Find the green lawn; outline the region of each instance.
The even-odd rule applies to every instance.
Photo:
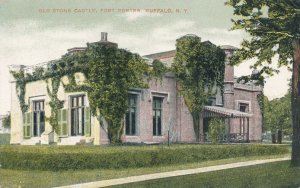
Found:
[[[124,177],[130,176],[169,171],[209,166],[237,162],[249,160],[262,159],[270,158],[283,157],[283,155],[276,155],[272,156],[267,156],[245,157],[226,159],[221,160],[209,161],[198,163],[191,163],[185,164],[154,167],[142,168],[115,169],[86,170],[77,170],[61,171],[57,172],[49,171],[34,171],[16,170],[0,169],[0,187],[31,187],[49,187],[67,185],[78,183],[94,181],[98,181],[108,179]]]
[[[181,176],[173,178],[168,178],[157,180],[141,182],[141,183],[126,184],[118,186],[112,186],[115,188],[140,188],[144,187],[151,188],[159,188],[163,187],[182,188],[180,187],[189,188],[209,187],[236,188],[249,188],[253,187],[257,188],[279,188],[283,187],[298,188],[300,185],[300,168],[291,168],[289,160],[282,162],[277,162],[260,165],[239,168],[227,170],[223,170],[214,172],[191,175],[185,176]]]

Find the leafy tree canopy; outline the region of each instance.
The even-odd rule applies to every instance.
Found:
[[[233,20],[234,24],[233,29],[244,29],[250,36],[249,40],[245,40],[241,43],[242,48],[236,52],[232,59],[233,64],[238,64],[246,59],[257,58],[257,60],[252,67],[255,69],[260,69],[258,74],[256,76],[261,79],[268,75],[272,76],[274,73],[278,72],[278,68],[282,66],[292,67],[293,74],[292,79],[292,116],[293,132],[292,155],[291,163],[295,166],[300,166],[300,91],[300,84],[299,80],[300,66],[300,0],[229,0],[225,4],[232,6],[237,19]],[[272,65],[272,60],[276,54],[278,58],[277,66]],[[248,79],[253,79],[250,75]]]
[[[300,1],[290,0],[262,0],[258,1],[252,0],[230,0],[225,4],[232,6],[234,9],[234,15],[237,15],[239,19],[233,20],[234,24],[233,29],[244,29],[250,36],[250,40],[244,39],[241,45],[241,49],[237,51],[235,56],[231,59],[234,64],[238,64],[247,59],[257,58],[256,62],[253,66],[254,70],[262,66],[259,73],[266,75],[272,75],[278,72],[278,68],[282,66],[291,66],[293,58],[293,54],[292,41],[295,39],[300,39]],[[277,53],[279,60],[278,61],[277,68],[271,65],[272,63],[272,59]]]
[[[291,93],[290,91],[283,97],[278,99],[274,99],[270,101],[266,98],[265,99],[264,108],[265,106],[264,113],[264,129],[267,130],[271,131],[272,133],[276,133],[277,129],[283,131],[283,134],[287,135],[291,135],[292,131],[292,125],[291,127],[292,122],[291,103]]]

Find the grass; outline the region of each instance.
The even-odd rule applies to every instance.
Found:
[[[79,183],[109,179],[139,175],[176,170],[178,170],[203,167],[222,164],[226,164],[236,162],[251,160],[273,158],[284,157],[284,155],[275,155],[271,156],[266,156],[244,157],[226,159],[196,163],[181,164],[168,166],[151,167],[143,168],[114,169],[88,170],[77,170],[61,171],[57,172],[47,171],[37,171],[15,170],[0,169],[0,187],[28,187],[32,188],[37,187],[49,187],[67,185]]]
[[[149,188],[172,187],[172,188],[187,187],[191,188],[195,187],[212,187],[233,188],[231,187],[240,188],[254,187],[263,188],[277,188],[286,187],[295,188],[300,186],[300,168],[295,168],[290,167],[290,161],[285,161],[281,162],[276,162],[260,165],[232,169],[192,175],[161,179],[130,184],[126,184],[112,187],[117,188],[141,188],[145,187]]]

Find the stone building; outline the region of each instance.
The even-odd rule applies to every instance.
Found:
[[[66,93],[61,83],[58,91],[58,98],[64,101],[63,108],[58,112],[60,133],[55,132],[46,117],[50,117],[51,109],[49,105],[50,98],[47,92],[47,83],[43,80],[36,81],[26,84],[26,89],[25,100],[30,109],[24,114],[22,114],[18,99],[16,87],[16,80],[11,76],[12,92],[12,97],[11,118],[12,123],[11,134],[11,144],[47,144],[56,143],[59,145],[69,145],[81,143],[88,143],[96,145],[104,144],[108,144],[107,127],[105,120],[91,116],[89,112],[89,102],[87,94],[84,92]],[[166,73],[161,81],[150,80],[148,89],[133,89],[128,91],[129,101],[129,108],[127,113],[124,117],[125,126],[122,138],[123,142],[138,143],[163,143],[169,140],[172,142],[195,142],[196,138],[193,126],[192,117],[185,103],[183,98],[177,91],[177,84],[173,73]],[[208,121],[213,117],[221,118],[226,122],[227,142],[245,141],[256,142],[261,141],[262,123],[262,118],[257,98],[262,92],[262,88],[253,84],[243,84],[237,83],[234,74],[234,68],[226,63],[224,82],[224,92],[222,95],[219,89],[216,95],[210,98],[210,104],[204,107],[204,111],[201,114],[200,126],[201,142],[207,142]],[[176,50],[157,53],[144,56],[145,60],[150,63],[155,59],[157,59],[170,66],[175,56]],[[22,65],[11,65],[10,69],[16,71],[22,70],[29,73],[36,67],[26,67]],[[227,57],[231,56],[237,48],[230,46],[222,46],[226,53]],[[118,45],[107,41],[107,33],[102,33],[101,39],[98,43],[110,45]],[[82,73],[76,73],[76,82],[80,82],[85,79]],[[71,48],[68,53],[75,53],[86,48]],[[63,77],[60,81],[67,84],[69,78]],[[50,62],[38,65],[40,67],[46,67]]]

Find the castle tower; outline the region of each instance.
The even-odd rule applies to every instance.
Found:
[[[226,56],[225,63],[224,84],[224,88],[223,103],[225,108],[234,109],[235,107],[234,100],[235,102],[234,95],[234,68],[233,66],[229,64],[229,58],[233,55],[235,50],[237,50],[238,49],[232,46],[226,45],[225,46],[221,46],[221,47],[225,52]]]

